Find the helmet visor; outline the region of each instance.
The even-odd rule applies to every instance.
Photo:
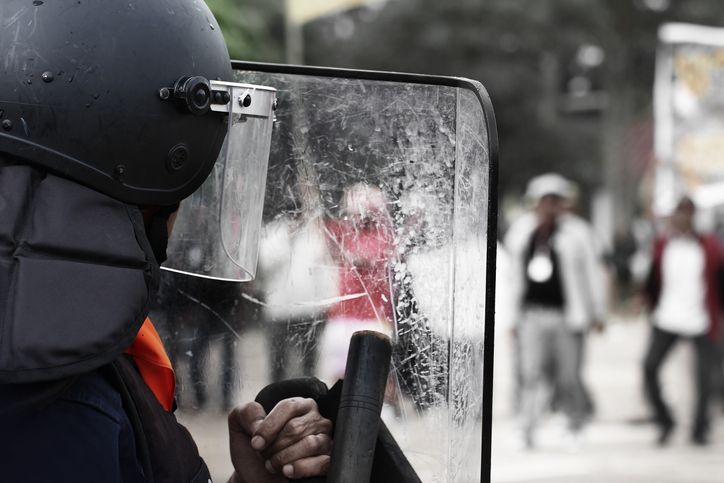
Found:
[[[167,259],[163,268],[172,271],[219,280],[246,281],[253,279],[256,271],[258,249],[273,121],[274,89],[258,86],[211,81],[214,91],[222,89],[229,93],[229,103],[222,108],[214,105],[213,109],[228,113],[228,130],[221,153],[210,175],[197,191],[181,203],[167,250]]]

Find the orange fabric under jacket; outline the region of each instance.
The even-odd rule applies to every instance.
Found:
[[[132,356],[143,379],[166,411],[172,411],[175,392],[175,375],[172,365],[161,340],[150,319],[146,318],[133,343],[124,352]]]

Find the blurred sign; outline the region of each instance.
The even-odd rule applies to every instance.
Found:
[[[320,18],[343,12],[360,7],[383,3],[387,0],[285,0],[285,11],[286,63],[291,64],[304,64],[304,43],[303,26],[307,23]]]
[[[668,213],[673,207],[678,197],[685,193],[690,194],[701,208],[712,208],[724,204],[724,122],[724,29],[684,24],[666,24],[660,28],[655,85],[655,142],[658,161],[654,207],[654,211],[661,215]]]
[[[301,25],[315,19],[329,15],[338,12],[343,11],[373,3],[379,3],[380,0],[286,0],[286,13],[288,22],[295,24]]]

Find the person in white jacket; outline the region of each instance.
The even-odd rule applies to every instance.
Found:
[[[605,318],[607,294],[607,285],[600,247],[589,224],[582,219],[568,212],[567,205],[572,193],[571,183],[560,175],[551,173],[533,178],[529,183],[526,195],[535,207],[514,222],[508,230],[504,242],[510,256],[513,291],[513,333],[517,338],[519,371],[521,378],[520,405],[526,447],[533,447],[535,442],[535,430],[555,385],[559,393],[561,407],[568,419],[569,429],[573,435],[577,435],[586,419],[586,402],[581,375],[584,335],[591,328],[601,329]],[[547,381],[547,374],[554,374],[555,381]]]
[[[264,299],[262,314],[265,321],[269,353],[270,380],[275,382],[294,376],[315,376],[319,341],[327,318],[327,312],[338,296],[337,268],[329,255],[327,238],[321,215],[306,213],[297,217],[283,216],[265,225],[260,246],[258,283]],[[298,352],[301,364],[298,368],[289,360],[290,352]]]

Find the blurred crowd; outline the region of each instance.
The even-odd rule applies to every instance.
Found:
[[[395,408],[403,397],[421,411],[443,400],[447,363],[444,354],[445,339],[428,320],[440,318],[430,301],[436,294],[417,282],[421,277],[436,278],[429,266],[439,266],[445,254],[426,244],[425,200],[417,196],[393,204],[381,188],[358,182],[343,189],[336,214],[314,209],[289,210],[265,223],[260,251],[258,279],[250,286],[165,273],[154,319],[169,342],[171,358],[177,366],[182,390],[178,404],[191,411],[208,408],[211,381],[207,372],[216,370],[222,407],[232,407],[240,367],[239,342],[244,331],[259,330],[264,334],[267,374],[259,376],[267,381],[313,375],[330,384],[343,377],[349,338],[357,330],[376,330],[395,340],[395,373],[386,390],[386,402]],[[537,432],[543,419],[553,412],[564,416],[569,440],[577,446],[588,423],[595,417],[596,403],[583,376],[588,335],[604,332],[613,307],[611,302],[615,276],[610,248],[578,211],[576,183],[550,172],[530,179],[525,195],[525,209],[504,232],[498,247],[498,291],[496,304],[498,330],[510,331],[513,348],[513,410],[519,421],[524,448],[538,447]],[[710,432],[710,403],[722,386],[722,353],[718,331],[723,279],[721,242],[715,235],[700,233],[695,227],[696,205],[683,195],[669,216],[651,230],[648,242],[631,260],[638,274],[637,299],[645,306],[651,325],[649,343],[641,358],[642,391],[650,407],[650,421],[658,428],[654,443],[665,446],[677,425],[660,384],[660,371],[672,348],[679,342],[691,344],[695,352],[692,386],[696,388],[694,418],[686,427],[693,445],[707,445]],[[212,369],[210,361],[212,347],[218,361]],[[435,360],[436,347],[440,347],[441,360]]]
[[[590,224],[575,213],[576,185],[559,174],[549,173],[530,179],[525,196],[528,210],[512,222],[504,237],[507,285],[510,293],[498,301],[507,305],[502,312],[511,332],[514,351],[514,412],[519,416],[523,443],[529,449],[537,446],[536,431],[543,417],[552,412],[562,413],[567,420],[568,438],[578,446],[583,428],[594,415],[595,406],[582,375],[587,334],[604,331],[612,308],[610,289],[615,283],[610,250]],[[639,274],[635,298],[645,310],[651,326],[649,340],[640,368],[644,394],[650,408],[650,419],[657,429],[655,444],[666,446],[677,423],[659,382],[661,369],[675,343],[691,343],[695,354],[692,378],[696,393],[693,419],[688,427],[691,444],[702,446],[709,443],[711,402],[721,387],[722,353],[718,331],[723,289],[722,242],[714,235],[699,232],[695,227],[696,206],[689,197],[682,194],[673,210],[652,229],[650,238],[633,259]]]
[[[331,385],[344,376],[349,341],[353,333],[362,330],[373,330],[390,336],[395,342],[396,373],[406,375],[401,381],[391,377],[385,399],[394,406],[402,391],[413,398],[418,408],[436,398],[430,394],[431,377],[415,378],[420,365],[428,376],[434,371],[420,353],[411,335],[412,330],[430,346],[431,330],[421,323],[411,324],[419,311],[410,291],[410,276],[404,273],[405,248],[419,245],[421,222],[419,210],[403,214],[393,206],[380,188],[364,183],[355,183],[343,189],[336,216],[314,209],[290,209],[268,221],[263,230],[257,278],[252,284],[239,284],[163,272],[160,294],[151,316],[165,339],[180,382],[179,406],[188,411],[204,410],[209,406],[209,391],[220,392],[221,405],[225,410],[233,406],[239,378],[239,342],[246,331],[259,329],[264,333],[267,374],[258,377],[269,383],[295,377],[315,376]],[[396,231],[392,213],[396,209],[405,221]]]

